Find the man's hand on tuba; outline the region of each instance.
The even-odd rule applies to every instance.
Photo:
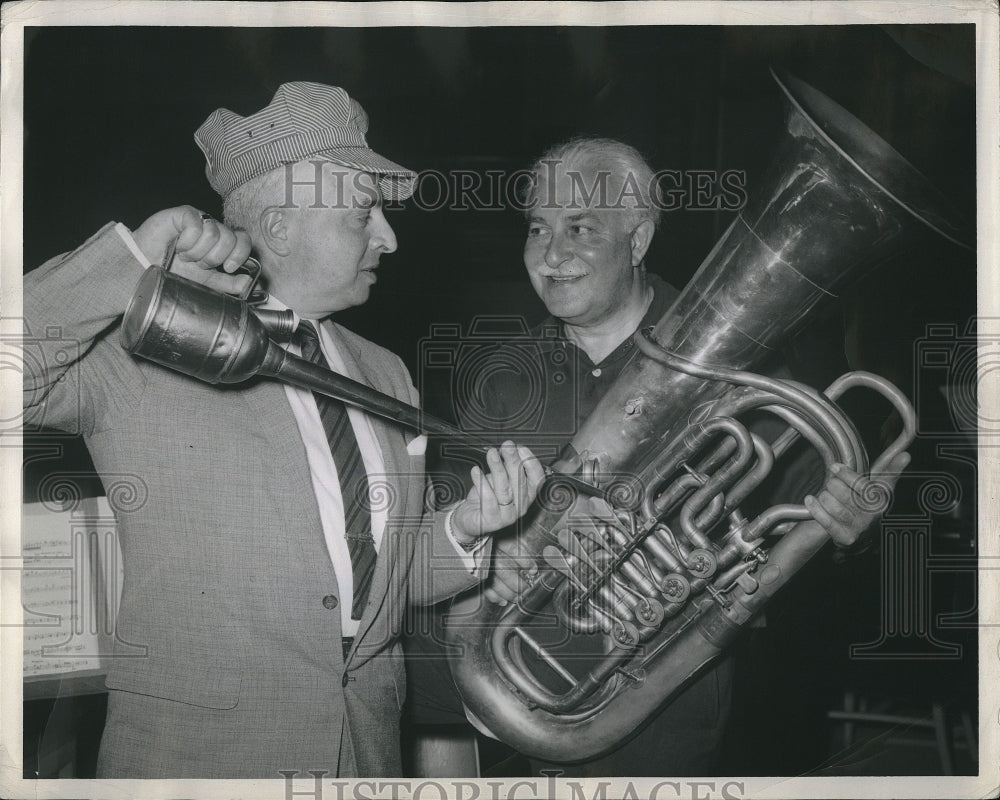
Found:
[[[894,487],[902,470],[908,465],[910,458],[908,453],[903,452],[895,456],[885,469],[875,478],[860,475],[842,464],[833,464],[828,472],[827,481],[818,496],[807,495],[803,502],[815,521],[824,529],[838,547],[847,548],[855,544],[859,538],[887,508]]]

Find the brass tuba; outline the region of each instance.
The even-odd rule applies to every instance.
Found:
[[[879,137],[828,97],[794,77],[772,73],[788,103],[787,129],[765,181],[707,257],[680,297],[654,328],[635,334],[639,351],[553,467],[557,474],[592,476],[610,503],[579,497],[575,488],[550,481],[543,489],[537,514],[521,529],[516,545],[535,562],[517,602],[503,607],[470,595],[455,602],[445,624],[451,669],[465,704],[494,735],[525,753],[550,761],[580,761],[612,750],[722,653],[793,574],[826,544],[827,535],[797,522],[810,518],[803,504],[781,504],[749,517],[740,508],[796,438],[806,438],[827,465],[837,462],[874,476],[914,438],[915,416],[906,396],[881,377],[856,371],[842,376],[822,394],[800,384],[766,378],[749,371],[795,332],[816,308],[862,272],[895,252],[908,229],[928,228],[963,247],[961,225],[948,216],[946,203],[915,169]],[[871,466],[854,427],[834,401],[855,386],[879,392],[902,417],[902,433]],[[747,429],[746,415],[761,410],[784,422],[785,433],[769,442]],[[597,654],[585,661],[573,657],[588,648]]]

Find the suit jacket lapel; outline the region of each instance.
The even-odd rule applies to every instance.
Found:
[[[284,385],[273,380],[260,380],[235,394],[247,405],[246,420],[251,435],[274,466],[273,474],[287,477],[281,485],[262,486],[261,491],[269,494],[273,507],[280,512],[280,518],[287,520],[288,526],[317,537],[324,550],[326,546],[322,534],[322,525],[314,492],[307,458],[298,425],[287,398]],[[311,552],[303,549],[301,563],[330,580],[333,570],[328,558],[317,563]],[[304,541],[301,536],[288,536],[289,543],[298,545]]]

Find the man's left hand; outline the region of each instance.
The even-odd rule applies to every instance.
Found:
[[[823,527],[838,547],[846,548],[854,544],[858,539],[884,511],[888,503],[876,504],[871,502],[871,498],[876,497],[886,489],[891,492],[901,472],[910,461],[908,453],[900,453],[890,461],[884,472],[879,473],[876,481],[868,476],[862,476],[842,464],[834,464],[830,469],[826,484],[817,497],[806,496],[804,503],[815,521]]]
[[[465,500],[453,510],[452,522],[454,535],[461,543],[470,545],[485,535],[506,528],[523,515],[534,500],[545,476],[542,466],[529,449],[516,446],[508,440],[498,449],[488,450],[487,461],[490,472],[487,476],[478,466],[471,470],[473,486]]]

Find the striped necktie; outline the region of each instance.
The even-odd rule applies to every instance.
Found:
[[[344,403],[319,393],[313,392],[337,471],[343,500],[346,538],[352,563],[354,589],[351,619],[361,619],[373,577],[377,555],[371,531],[371,520],[369,508],[368,479],[355,434]],[[297,328],[294,340],[301,348],[302,357],[324,368],[330,368],[321,349],[317,331],[310,322],[302,321]]]

